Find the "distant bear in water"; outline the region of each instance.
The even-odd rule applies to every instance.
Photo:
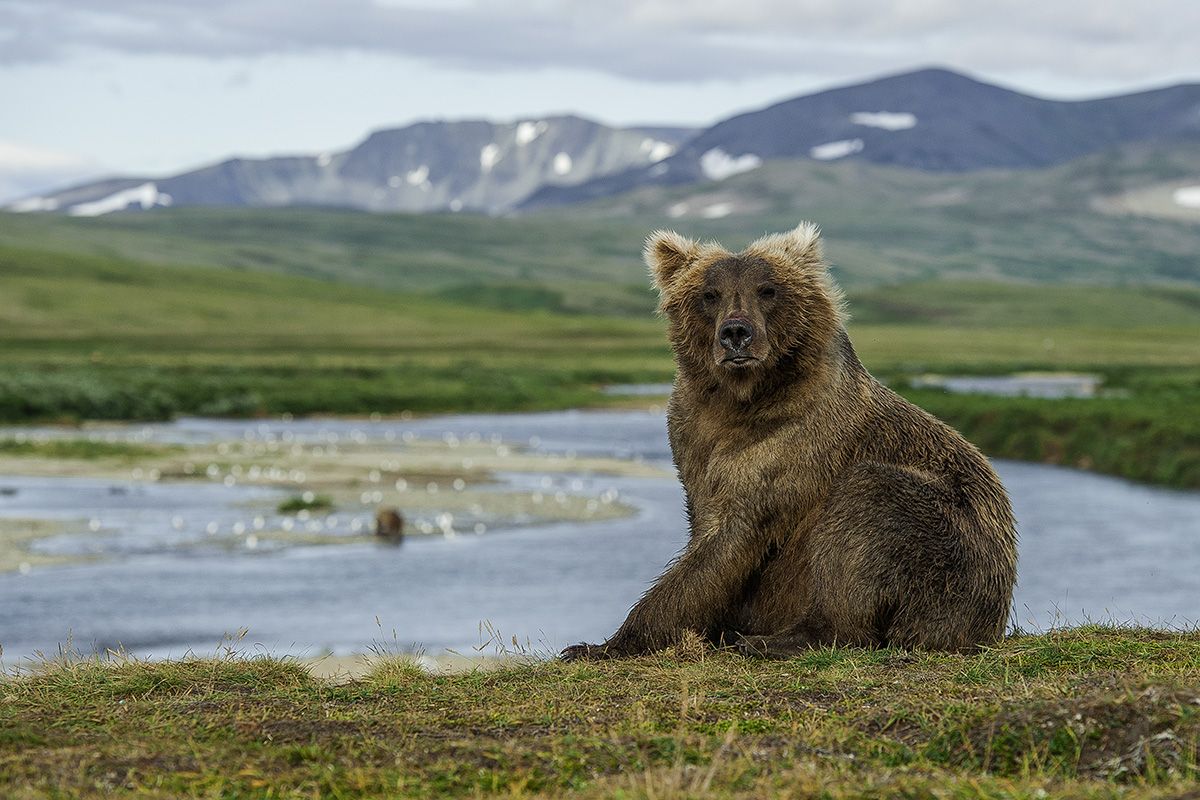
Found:
[[[737,254],[663,230],[649,237],[645,252],[667,321],[678,373],[668,411],[668,435],[685,494],[691,536],[685,549],[631,611],[617,632],[603,644],[570,646],[562,654],[567,659],[633,656],[671,646],[690,630],[716,643],[735,643],[748,655],[786,657],[816,645],[898,646],[963,651],[996,641],[1005,630],[1016,576],[1017,538],[1009,498],[985,457],[954,430],[878,383],[861,364],[845,331],[840,294],[827,271],[816,226],[806,223],[787,233],[765,236]]]
[[[376,517],[376,524],[375,533],[377,537],[395,543],[401,542],[404,537],[404,518],[395,507],[385,507],[378,510]]]

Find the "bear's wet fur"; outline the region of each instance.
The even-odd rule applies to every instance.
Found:
[[[966,651],[997,641],[1005,630],[1016,576],[1017,538],[1009,498],[987,459],[960,434],[876,381],[860,362],[845,330],[841,296],[828,273],[817,227],[804,222],[794,230],[761,238],[737,254],[663,230],[648,239],[644,253],[661,300],[678,371],[667,414],[670,445],[684,489],[691,536],[684,550],[632,609],[616,633],[602,645],[574,645],[563,652],[566,659],[632,656],[670,647],[689,631],[755,656],[784,657],[818,645],[881,646]]]

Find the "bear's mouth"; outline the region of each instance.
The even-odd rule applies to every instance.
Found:
[[[735,367],[743,367],[759,360],[749,354],[741,353],[737,353],[725,357],[722,361],[723,364]]]

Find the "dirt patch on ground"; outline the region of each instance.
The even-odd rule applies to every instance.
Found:
[[[977,721],[963,729],[958,752],[982,760],[984,769],[1007,773],[1032,759],[1056,764],[1064,771],[1081,777],[1120,780],[1157,772],[1196,771],[1195,748],[1200,732],[1200,690],[1193,688],[1172,689],[1161,687],[1121,690],[1103,686],[1069,697],[1031,701],[1001,710],[989,719]]]
[[[280,719],[263,723],[255,728],[255,733],[270,741],[285,743],[322,743],[346,737],[362,738],[369,736],[377,738],[391,738],[397,735],[398,730],[381,723],[330,719],[319,720],[307,719]]]

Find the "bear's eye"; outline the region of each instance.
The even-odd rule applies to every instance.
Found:
[[[764,286],[758,289],[758,293],[759,297],[765,300],[773,299],[777,294],[775,287],[771,286]]]
[[[713,290],[706,290],[702,295],[704,302],[709,303],[715,302],[718,298],[717,292]]]

